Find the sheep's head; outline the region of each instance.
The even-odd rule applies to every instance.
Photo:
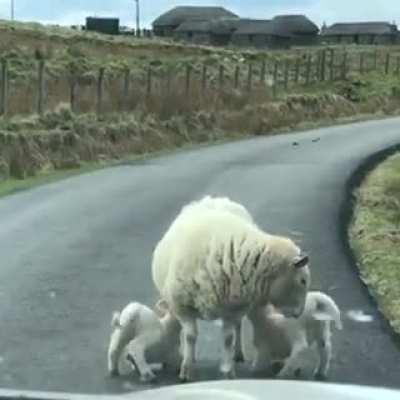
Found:
[[[279,268],[274,278],[271,280],[269,290],[269,302],[277,308],[286,317],[299,317],[303,312],[305,305],[307,293],[309,288],[311,279],[308,265],[309,259],[307,255],[302,254],[298,251],[296,255],[285,255],[280,261]]]

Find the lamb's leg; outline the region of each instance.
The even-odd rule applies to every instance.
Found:
[[[223,339],[224,343],[223,347],[222,360],[220,367],[220,370],[224,378],[228,378],[231,379],[235,377],[235,364],[234,362],[236,345],[235,347],[236,339],[236,333],[237,323],[231,321],[223,320],[223,325],[222,329],[223,333]]]
[[[196,319],[189,317],[180,318],[180,322],[182,327],[182,331],[181,340],[183,340],[183,359],[181,365],[179,377],[181,381],[185,382],[192,379],[193,371],[193,365],[195,361],[196,343],[198,335],[198,329]]]
[[[123,333],[120,329],[116,329],[112,332],[111,336],[108,351],[108,371],[111,376],[118,376],[119,374],[118,365],[121,354],[126,344]]]
[[[317,344],[320,360],[320,362],[318,370],[316,374],[316,378],[318,379],[325,380],[327,377],[332,355],[332,346],[330,340],[324,339],[320,339]]]
[[[153,381],[156,377],[152,370],[150,366],[147,362],[145,358],[145,352],[146,348],[150,345],[149,341],[153,340],[148,334],[144,334],[137,337],[132,341],[128,344],[128,359],[133,362],[135,367],[138,371],[140,375],[140,379],[145,382]],[[133,360],[130,359],[132,356]]]
[[[277,378],[283,379],[290,378],[294,378],[301,374],[301,371],[297,371],[293,366],[299,364],[296,361],[299,354],[302,350],[308,347],[308,345],[305,336],[303,339],[298,341],[294,343],[291,353],[287,360],[285,362],[283,367],[279,373],[278,372]]]
[[[235,356],[234,358],[236,362],[244,362],[244,356],[242,351],[241,342],[241,332],[242,322],[241,320],[236,323],[235,328],[236,339],[235,342]]]

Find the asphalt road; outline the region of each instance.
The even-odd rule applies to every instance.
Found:
[[[260,225],[270,232],[291,235],[311,254],[314,287],[328,292],[343,310],[359,309],[375,318],[369,323],[344,320],[345,331],[334,336],[334,357],[330,377],[335,382],[400,387],[400,350],[393,340],[385,323],[359,280],[355,268],[343,247],[339,222],[340,207],[345,198],[345,184],[359,164],[368,156],[400,141],[400,118],[322,129],[289,135],[253,139],[160,157],[131,165],[124,165],[79,176],[0,199],[0,387],[6,388],[94,393],[115,393],[148,388],[134,378],[110,379],[106,373],[106,352],[111,312],[133,299],[152,304],[157,297],[150,276],[150,262],[153,247],[183,204],[206,194],[226,195],[246,206]],[[202,325],[199,347],[199,379],[216,379],[220,339],[218,326],[212,324]],[[160,376],[160,384],[176,383],[175,378]],[[242,366],[239,376],[246,377],[249,372]]]

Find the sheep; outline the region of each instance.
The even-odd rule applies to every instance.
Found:
[[[247,316],[253,327],[253,342],[255,353],[252,349],[245,332],[242,332],[242,346],[246,361],[253,359],[253,368],[268,367],[271,360],[283,362],[283,367],[277,375],[278,378],[299,378],[308,379],[316,377],[320,379],[326,379],[330,365],[332,348],[331,341],[331,321],[334,321],[335,327],[340,330],[342,329],[340,311],[332,298],[320,291],[310,291],[307,295],[304,311],[298,319],[286,318],[272,306],[268,305],[263,309],[255,310]]]
[[[221,319],[224,342],[220,370],[224,377],[232,379],[235,375],[234,361],[236,345],[236,332],[242,318],[246,314],[253,308],[264,307],[269,301],[276,306],[287,316],[299,316],[303,311],[306,295],[310,282],[309,259],[291,239],[272,235],[263,231],[252,222],[234,213],[221,209],[207,207],[200,201],[184,208],[155,247],[152,263],[152,275],[153,281],[161,296],[167,303],[182,325],[182,339],[183,356],[179,376],[182,381],[192,380],[197,336],[198,336],[197,319],[208,320]]]
[[[181,326],[179,322],[169,311],[166,306],[165,302],[159,300],[156,305],[156,310],[159,315],[154,311],[148,307],[138,302],[131,302],[120,312],[114,311],[111,322],[112,331],[108,349],[108,371],[111,376],[119,375],[118,365],[122,354],[125,354],[128,360],[132,362],[140,375],[140,379],[145,382],[154,380],[155,376],[149,364],[154,363],[163,363],[163,367],[178,370],[181,362],[180,347],[180,340]]]

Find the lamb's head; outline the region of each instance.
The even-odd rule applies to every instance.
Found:
[[[268,297],[269,302],[277,308],[286,317],[299,317],[303,312],[305,305],[307,293],[310,285],[311,278],[309,268],[309,258],[306,254],[302,254],[297,246],[289,239],[281,239],[276,247],[271,247],[271,261],[274,265],[274,273],[270,281]]]

